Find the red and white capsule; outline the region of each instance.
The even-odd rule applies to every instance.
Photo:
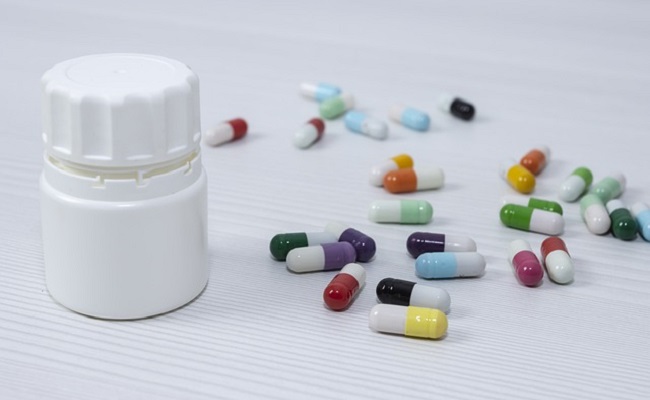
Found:
[[[518,279],[523,285],[531,287],[537,286],[543,278],[544,272],[540,262],[532,251],[530,244],[524,240],[518,239],[511,242],[509,248],[509,260],[515,271],[515,273]]]
[[[361,265],[354,263],[349,263],[341,269],[341,270],[326,287],[323,293],[323,299],[326,305],[331,309],[337,311],[343,310],[349,306],[365,282],[366,276],[365,270]]]
[[[237,117],[236,119],[228,120],[205,132],[205,143],[211,146],[218,146],[228,142],[230,142],[238,140],[245,136],[248,130],[248,126],[245,120]]]
[[[306,124],[302,126],[300,130],[294,135],[293,142],[295,146],[299,148],[304,149],[308,148],[320,140],[324,133],[325,128],[325,124],[323,120],[319,118],[314,118],[309,120]]]
[[[567,284],[574,280],[574,266],[571,258],[568,252],[565,242],[560,237],[549,237],[541,243],[541,257],[543,261],[550,279],[554,282],[560,284]]]

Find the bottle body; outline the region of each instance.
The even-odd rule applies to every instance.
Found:
[[[62,305],[79,313],[106,319],[136,319],[171,311],[189,302],[202,292],[208,280],[207,245],[207,177],[199,162],[193,176],[185,176],[185,185],[173,193],[138,199],[112,200],[89,199],[78,194],[86,192],[87,186],[76,193],[69,185],[77,181],[83,187],[83,180],[68,175],[66,179],[59,179],[55,167],[46,162],[46,168],[40,179],[42,221],[46,282],[51,296]]]

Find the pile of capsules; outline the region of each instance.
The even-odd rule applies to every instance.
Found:
[[[384,188],[389,192],[395,194],[427,190],[438,189],[444,185],[444,171],[437,166],[415,167],[412,157],[407,154],[399,154],[372,167],[369,180],[371,185]],[[370,203],[368,218],[372,221],[379,223],[424,224],[430,222],[433,216],[433,208],[430,203],[424,200],[381,200]]]
[[[319,102],[319,112],[322,119],[333,120],[345,114],[344,121],[346,128],[355,133],[361,134],[377,140],[385,140],[388,136],[388,126],[384,121],[370,116],[360,111],[354,110],[355,104],[354,97],[348,93],[343,93],[339,87],[326,83],[301,83],[299,92],[304,96]],[[424,111],[402,105],[394,105],[388,112],[389,119],[407,128],[421,132],[429,131],[431,117]],[[475,107],[462,99],[447,94],[443,94],[439,97],[438,104],[441,109],[460,119],[467,121],[473,119],[475,112]],[[304,132],[313,130],[308,125],[295,135],[294,144],[300,148],[307,148],[320,139],[322,135],[322,130],[318,135]]]
[[[589,231],[594,234],[601,235],[611,232],[613,236],[622,240],[635,240],[638,231],[644,239],[650,241],[650,209],[646,203],[636,203],[629,210],[619,198],[625,190],[626,180],[623,174],[616,173],[601,180],[591,187],[593,176],[589,168],[582,166],[575,169],[572,173],[562,184],[559,191],[559,199],[568,202],[580,201],[580,214]],[[500,218],[503,224],[511,228],[551,235],[561,235],[564,229],[563,209],[557,202],[541,199],[509,196],[503,199],[504,204],[500,212]],[[533,191],[536,183],[535,178],[545,168],[551,152],[546,146],[539,146],[523,156],[519,163],[509,162],[502,164],[501,175],[514,189],[523,194],[528,194]]]
[[[376,249],[375,241],[364,233],[336,222],[327,224],[323,232],[277,234],[270,240],[270,251],[273,258],[279,261],[285,261],[288,269],[297,273],[340,270],[323,291],[323,302],[332,310],[339,311],[347,309],[365,284],[366,271],[359,263],[369,262],[374,256]],[[434,339],[442,338],[447,330],[447,314],[451,302],[449,294],[443,289],[392,278],[386,278],[379,282],[376,291],[380,304],[373,307],[369,317],[369,326],[373,331]],[[426,232],[415,232],[409,236],[406,242],[407,251],[415,258],[415,274],[422,279],[443,279],[467,277],[479,277],[484,274],[486,263],[484,257],[476,251],[476,244],[471,238]]]

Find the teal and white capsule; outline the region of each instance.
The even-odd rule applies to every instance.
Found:
[[[575,169],[570,176],[566,178],[561,187],[559,193],[559,198],[564,201],[569,202],[576,202],[589,188],[593,180],[593,175],[589,168],[582,166]]]
[[[580,199],[580,209],[582,218],[586,224],[589,231],[594,234],[601,235],[606,233],[609,231],[611,224],[611,220],[604,203],[598,195],[589,193]]]
[[[413,108],[400,105],[394,105],[389,111],[389,117],[394,121],[406,127],[417,131],[424,132],[428,130],[430,126],[430,118],[428,114],[423,111]]]
[[[638,227],[640,233],[644,240],[650,241],[650,208],[646,203],[639,202],[632,205],[631,210],[632,214],[636,220]]]
[[[338,96],[341,92],[340,88],[334,85],[326,83],[302,83],[300,86],[300,93],[304,96],[315,100],[321,102],[327,99]]]
[[[344,120],[345,125],[350,131],[362,134],[378,140],[383,140],[387,138],[388,134],[388,127],[385,122],[371,117],[361,112],[352,110],[346,113]]]
[[[597,195],[604,204],[615,198],[619,197],[625,189],[626,184],[626,180],[623,174],[619,173],[616,173],[601,180],[590,189],[589,193]]]
[[[371,221],[379,223],[419,224],[425,224],[431,221],[433,216],[433,208],[431,204],[424,200],[382,200],[375,201],[370,204],[368,217]]]
[[[416,276],[426,279],[446,279],[451,278],[474,277],[480,276],[484,273],[486,264],[484,257],[480,254],[476,252],[467,252],[463,253],[451,252],[439,252],[435,253],[425,253],[418,256],[415,263]]]
[[[532,197],[510,195],[502,197],[502,204],[514,204],[532,208],[536,209],[540,209],[546,211],[554,212],[558,214],[563,215],[563,210],[560,204],[556,202]]]

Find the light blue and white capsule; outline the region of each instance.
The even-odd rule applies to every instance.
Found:
[[[631,208],[631,213],[637,221],[639,232],[645,241],[650,241],[650,208],[647,204],[640,202],[634,204]]]
[[[428,130],[430,126],[430,118],[428,114],[417,109],[400,105],[396,105],[389,110],[389,117],[396,122],[410,129],[423,132]]]
[[[418,256],[415,263],[416,276],[426,279],[442,279],[472,277],[477,277],[483,275],[486,265],[484,257],[480,254],[476,252],[467,252],[463,253],[453,252],[439,252],[437,253],[425,253]]]
[[[362,112],[352,110],[347,112],[344,118],[345,125],[350,131],[362,134],[378,140],[383,140],[387,138],[388,134],[388,127],[386,123],[380,120],[370,117]]]
[[[339,87],[326,83],[320,83],[316,84],[310,83],[302,83],[300,86],[300,93],[304,96],[315,100],[321,102],[329,98],[335,97],[342,93]]]

